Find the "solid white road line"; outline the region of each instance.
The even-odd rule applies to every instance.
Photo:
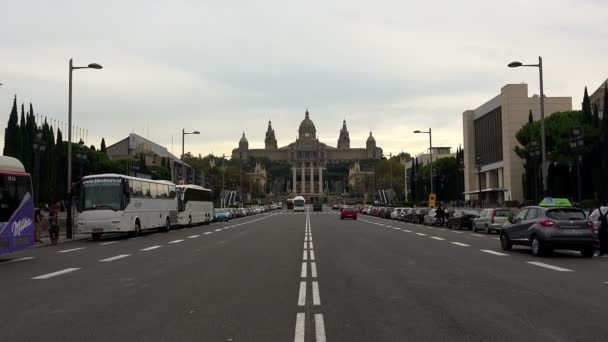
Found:
[[[194,235],[187,237],[191,239],[200,237],[200,235]]]
[[[112,257],[108,258],[99,260],[99,262],[109,262],[120,259],[125,258],[130,256],[130,254],[121,254],[123,255],[119,255]]]
[[[80,268],[67,268],[67,269],[42,275],[33,278],[31,279],[37,280],[53,278],[54,277],[72,272],[80,270]]]
[[[491,254],[499,256],[508,256],[508,254],[498,252],[491,250],[480,250],[480,251]]]
[[[30,260],[35,259],[35,257],[31,257],[31,256],[29,257],[24,257],[0,263],[1,264],[6,264],[13,263],[21,261]]]
[[[318,282],[317,281],[313,281],[315,282],[312,282],[313,296],[313,305],[321,305]]]
[[[317,278],[317,271],[316,264],[317,263],[313,262],[311,264],[311,277],[313,278]]]
[[[305,340],[305,313],[297,313],[295,331],[294,342],[304,342]]]
[[[100,243],[98,244],[104,246],[107,245],[114,244],[120,241],[111,241],[107,242]]]
[[[306,261],[308,260],[308,255],[307,250],[304,250],[303,255],[303,260]]]
[[[182,239],[177,239],[179,240],[175,240],[168,242],[171,244],[179,243],[185,241]]]
[[[315,261],[315,257],[314,250],[311,249],[310,252],[310,259],[311,261]]]
[[[542,267],[553,270],[563,272],[572,272],[573,270],[547,264],[540,262],[533,262],[529,261],[528,264],[531,264],[537,266]]]
[[[159,248],[163,247],[162,246],[156,245],[157,246],[153,246],[141,249],[141,251],[148,251],[153,250]]]
[[[439,237],[438,237],[433,236],[433,237],[430,238],[432,239],[439,240],[442,241],[446,239]]]
[[[326,338],[325,331],[323,315],[321,314],[315,314],[315,326],[316,338],[316,342],[326,342]]]
[[[306,302],[306,283],[307,282],[303,281],[299,283],[301,284],[300,285],[298,299],[298,306],[304,306]]]
[[[302,264],[301,274],[301,278],[306,278],[307,276],[307,264],[308,263],[304,262]]]
[[[85,249],[85,247],[78,247],[80,248],[76,248],[64,250],[59,251],[56,253],[67,253],[71,252]]]
[[[465,247],[469,247],[470,245],[458,242],[451,242],[452,244]]]
[[[213,233],[214,232],[209,232],[211,231],[203,233],[204,235],[208,235]]]
[[[422,236],[426,236],[428,234],[420,233],[416,233],[416,235]]]

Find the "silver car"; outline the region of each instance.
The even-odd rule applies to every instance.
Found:
[[[584,212],[578,208],[568,207],[544,207],[535,206],[524,208],[506,223],[501,230],[500,239],[502,250],[510,250],[513,245],[525,245],[531,247],[533,255],[538,256],[544,255],[555,249],[563,249],[578,250],[585,257],[593,257],[595,250],[595,235],[592,222],[588,220]]]
[[[508,222],[509,218],[514,216],[512,210],[505,208],[494,208],[490,209],[483,209],[475,219],[474,217],[472,229],[475,233],[476,231],[481,230],[488,234],[489,234],[493,231],[500,231],[505,223]]]

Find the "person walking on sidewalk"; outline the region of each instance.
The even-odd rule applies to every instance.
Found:
[[[58,214],[58,208],[59,207],[55,206],[50,210],[48,221],[49,221],[49,225],[48,229],[49,233],[49,236],[53,245],[57,244],[59,236]]]
[[[599,221],[598,236],[600,246],[599,247],[599,257],[608,257],[608,201],[604,201],[600,208],[596,209],[588,218],[593,222]]]
[[[42,216],[41,209],[36,207],[35,212],[35,242],[39,243],[43,243],[40,236],[40,232],[43,218]]]

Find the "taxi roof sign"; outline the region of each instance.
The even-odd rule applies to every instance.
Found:
[[[572,207],[572,205],[570,201],[566,198],[559,198],[545,197],[539,204],[540,206],[549,207]]]

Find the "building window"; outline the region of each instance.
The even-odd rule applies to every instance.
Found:
[[[502,110],[500,106],[487,114],[475,120],[474,123],[475,148],[476,154],[479,154],[481,158],[481,164],[485,165],[501,161],[503,160],[502,124]]]

